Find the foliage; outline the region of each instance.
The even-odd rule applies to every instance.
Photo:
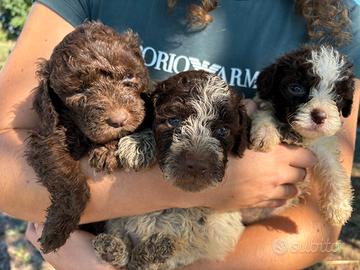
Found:
[[[8,39],[7,34],[2,28],[2,24],[0,22],[0,42],[6,42]]]
[[[25,22],[30,7],[32,3],[32,0],[0,0],[0,25],[2,29],[6,32],[7,38],[11,39],[15,39],[19,34]]]
[[[10,52],[14,45],[14,41],[3,41],[1,38],[2,31],[0,29],[0,69],[4,64]]]

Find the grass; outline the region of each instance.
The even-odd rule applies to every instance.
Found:
[[[9,53],[13,47],[14,46],[14,42],[12,41],[0,41],[0,69],[5,63]]]

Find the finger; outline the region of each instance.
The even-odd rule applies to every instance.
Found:
[[[27,225],[26,231],[25,233],[25,237],[30,240],[32,237],[33,239],[33,235],[35,235],[35,228],[33,223],[29,222]]]
[[[270,200],[264,201],[254,206],[254,207],[259,208],[275,208],[280,207],[286,204],[287,200],[279,199],[273,199],[275,200]]]
[[[28,225],[25,234],[26,239],[35,247],[38,249],[39,249],[39,244],[37,240],[38,238],[37,236],[35,227],[33,223],[28,223]]]
[[[289,160],[289,164],[292,166],[300,168],[308,168],[312,167],[317,163],[317,159],[313,153],[311,151],[301,147],[292,146],[284,144],[280,146],[281,151],[287,152],[283,155],[287,155]]]
[[[40,237],[42,233],[44,226],[43,224],[38,223],[34,223],[35,230],[37,235]]]
[[[272,197],[271,197],[272,199],[281,200],[286,200],[295,197],[299,192],[298,188],[295,185],[291,184],[284,184],[277,186]]]
[[[306,169],[296,167],[288,166],[283,168],[282,168],[280,172],[279,171],[279,176],[276,182],[278,185],[289,184],[294,184],[303,181],[305,178],[307,173]]]

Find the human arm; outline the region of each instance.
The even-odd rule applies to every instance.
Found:
[[[96,270],[114,270],[116,269],[96,255],[96,253],[91,244],[94,235],[81,230],[77,230],[71,234],[69,240],[56,252],[52,252],[46,255],[42,254],[45,260],[57,270],[75,270],[79,269]],[[40,244],[37,240],[41,235],[43,227],[42,225],[38,224],[29,223],[26,230],[25,236],[40,252]]]

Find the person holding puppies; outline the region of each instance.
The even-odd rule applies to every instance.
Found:
[[[30,91],[38,84],[35,75],[36,63],[40,57],[48,59],[53,49],[64,36],[85,20],[99,20],[119,31],[131,28],[138,33],[143,41],[142,53],[152,79],[162,80],[174,73],[190,69],[207,69],[217,74],[238,90],[243,90],[248,98],[253,96],[258,71],[283,53],[296,48],[312,39],[317,42],[331,42],[342,49],[354,64],[356,77],[359,78],[359,33],[360,7],[355,0],[337,1],[298,0],[294,1],[216,1],[212,0],[194,1],[155,0],[149,1],[85,1],[79,0],[71,1],[38,0],[33,6],[26,24],[11,55],[0,76],[1,98],[1,139],[0,149],[2,178],[1,182],[0,209],[14,216],[36,223],[44,222],[44,210],[49,206],[48,191],[38,183],[34,172],[23,158],[28,130],[39,124],[31,107],[33,98]],[[278,207],[297,194],[295,184],[303,180],[307,169],[317,162],[309,151],[291,146],[279,145],[270,154],[247,150],[242,159],[230,158],[223,183],[219,187],[195,194],[181,191],[167,184],[157,166],[137,173],[118,171],[110,175],[101,174],[94,175],[85,158],[82,162],[82,171],[88,178],[91,197],[80,222],[85,223],[117,217],[140,214],[166,208],[204,206],[224,211],[249,207]],[[289,249],[279,253],[279,248],[284,246],[335,243],[341,228],[328,224],[319,213],[317,186],[313,186],[305,203],[285,211],[279,215],[247,227],[234,252],[221,262],[199,261],[185,269],[261,269],[265,265],[271,269],[303,268],[317,262],[328,254],[322,249],[306,254]],[[62,249],[44,257],[57,269],[112,269],[96,257],[90,245],[91,235],[78,231],[73,234]],[[355,137],[356,120],[359,106],[359,80],[356,80],[353,110],[349,118],[344,121],[343,132],[339,135],[343,164],[349,176],[351,169]],[[41,225],[30,224],[27,235],[34,244],[41,233]],[[248,110],[254,107],[249,101]]]

